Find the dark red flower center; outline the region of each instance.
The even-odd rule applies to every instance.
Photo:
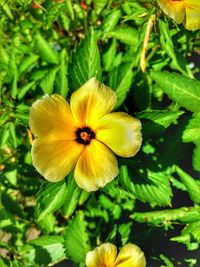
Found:
[[[82,128],[78,128],[75,133],[76,135],[76,139],[75,139],[78,143],[82,144],[87,145],[91,142],[91,140],[95,138],[95,132],[90,129],[92,128],[88,127],[84,127]]]

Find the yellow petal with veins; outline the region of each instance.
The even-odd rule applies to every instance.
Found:
[[[158,0],[158,3],[160,7],[164,12],[166,14],[173,19],[178,23],[180,23],[184,22],[185,18],[185,13],[184,0],[179,1],[167,0]]]
[[[75,130],[75,122],[72,115],[69,105],[64,98],[58,95],[54,95],[50,96],[46,95],[41,99],[36,101],[32,106],[30,110],[30,126],[31,130],[35,137],[38,137],[50,140],[75,140],[74,128]]]
[[[94,130],[96,133],[96,138],[108,146],[115,153],[120,156],[125,157],[130,157],[135,155],[138,151],[141,145],[142,140],[141,129],[141,124],[139,120],[131,116],[126,113],[120,112],[114,112],[106,115],[96,123]]]
[[[200,29],[200,0],[185,0],[186,16],[186,20],[185,25],[186,29],[191,30],[196,30]]]
[[[56,182],[63,179],[73,170],[78,159],[84,147],[82,144],[78,144],[74,141],[51,141],[44,139],[38,138],[33,141],[32,148],[32,155],[33,165],[42,176],[46,179],[52,182]]]
[[[117,250],[116,246],[110,243],[105,243],[96,248],[92,251],[88,252],[86,256],[86,267],[112,267],[114,266],[114,262],[116,258],[117,254]]]
[[[146,260],[144,254],[139,247],[133,244],[128,244],[124,246],[123,246],[118,255],[114,265],[113,267],[145,267],[146,265]]]
[[[111,111],[114,107],[117,101],[115,93],[108,87],[96,80],[96,78],[92,78],[83,85],[83,86],[72,94],[70,101],[70,106],[75,119],[77,123],[80,127],[87,126],[92,127],[96,120],[97,121],[103,116]]]
[[[86,145],[76,165],[74,173],[74,177],[79,187],[87,191],[94,191],[100,189],[98,188],[104,186],[111,181],[117,176],[119,171],[118,166],[117,160],[112,151],[103,144],[97,140],[93,139],[89,145]]]

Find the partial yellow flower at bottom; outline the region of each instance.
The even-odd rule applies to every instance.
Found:
[[[117,250],[116,246],[110,243],[104,243],[92,251],[88,252],[86,256],[86,267],[145,267],[146,265],[146,260],[144,254],[139,247],[134,244],[128,244],[124,246],[123,246],[118,255],[117,254]]]
[[[112,181],[118,174],[118,164],[114,153],[123,157],[132,157],[137,153],[141,145],[142,140],[141,131],[141,125],[140,121],[123,112],[116,112],[110,113],[117,101],[116,94],[108,87],[98,81],[93,77],[80,88],[71,95],[70,104],[62,97],[58,95],[46,95],[41,99],[36,101],[31,108],[30,113],[30,127],[35,139],[32,145],[32,156],[33,164],[39,173],[47,180],[54,182],[64,179],[74,169],[74,177],[78,186],[88,191],[94,191]]]
[[[183,23],[187,30],[195,30],[200,29],[200,0],[158,0],[158,3],[163,11],[170,17],[176,21],[178,23]]]

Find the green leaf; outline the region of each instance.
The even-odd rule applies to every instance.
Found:
[[[4,261],[6,260],[2,258],[1,257],[0,255],[0,266],[3,267],[9,267]]]
[[[132,70],[132,64],[130,63],[126,63],[128,64],[123,64],[121,65],[112,72],[109,77],[109,84],[112,89],[115,90],[115,91],[117,95],[117,103],[115,107],[116,108],[118,108],[124,101],[130,89],[133,79],[134,74]]]
[[[14,216],[7,211],[6,209],[1,207],[0,210],[0,229],[8,226],[12,226],[15,222]]]
[[[16,99],[18,92],[18,84],[17,86],[18,78],[18,74],[17,69],[14,74],[13,78],[11,82],[10,95],[11,93],[12,98]]]
[[[79,45],[76,50],[72,55],[68,70],[69,74],[68,76],[69,78],[71,91],[77,89],[90,78],[95,77],[99,80],[101,80],[101,72],[100,57],[97,45],[94,31],[91,29],[84,39]]]
[[[111,32],[116,26],[118,23],[121,16],[121,10],[115,9],[114,9],[110,11],[111,12],[107,14],[103,21],[102,26],[104,34],[104,39],[107,35],[107,33]]]
[[[0,66],[3,68],[7,69],[7,66],[9,62],[9,57],[7,52],[2,46],[1,44],[0,46]]]
[[[141,176],[136,178],[136,176],[139,176],[139,173],[134,173],[131,169],[126,166],[122,166],[120,170],[120,177],[119,175],[120,182],[127,191],[131,193],[138,199],[143,202],[148,202],[152,207],[157,206],[163,206],[170,205],[171,203],[171,196],[172,194],[168,178],[167,179],[166,175],[160,172],[153,172],[149,170],[147,170],[147,177],[143,177]]]
[[[42,89],[44,92],[44,93],[48,94],[52,94],[54,90],[56,74],[57,74],[59,68],[57,67],[55,68],[54,68],[48,71],[48,72],[42,80],[41,79],[40,85]]]
[[[170,240],[185,244],[187,246],[188,250],[195,250],[199,247],[200,239],[200,221],[198,221],[193,223],[192,223],[186,226],[182,231],[180,236],[176,236],[171,238]]]
[[[88,192],[84,190],[82,190],[80,196],[79,201],[79,205],[83,205],[88,199],[90,195],[90,192]]]
[[[31,55],[30,55],[24,58],[19,67],[19,75],[21,75],[26,72],[27,72],[27,70],[33,66],[33,64],[37,61],[38,57],[38,55],[33,54]]]
[[[55,231],[56,219],[56,218],[53,213],[51,213],[49,214],[44,217],[39,221],[37,222],[39,227],[40,227],[45,234],[49,234],[54,232]]]
[[[69,226],[66,230],[65,239],[66,252],[69,258],[73,260],[74,262],[79,263],[85,263],[85,260],[86,254],[89,250],[88,239],[84,217],[83,212],[79,211],[71,222]]]
[[[195,114],[195,116],[194,116],[190,119],[188,124],[184,130],[182,137],[184,143],[185,142],[198,142],[200,139],[200,114]]]
[[[129,236],[131,232],[132,222],[128,222],[130,223],[124,223],[119,225],[118,230],[121,236],[121,239],[122,245],[126,245],[124,244],[128,243],[129,240]]]
[[[147,10],[144,6],[139,3],[135,2],[127,1],[126,2],[122,4],[122,7],[123,11],[128,15],[124,17],[124,21],[134,20],[138,21],[140,18],[141,20],[140,15],[144,14]]]
[[[149,223],[155,225],[164,224],[168,224],[174,222],[184,223],[183,224],[196,222],[200,220],[200,208],[198,207],[184,207],[177,209],[173,209],[161,210],[149,212],[137,212],[133,213],[130,217],[138,222],[143,223]]]
[[[65,254],[65,250],[63,244],[64,239],[59,236],[43,236],[39,238],[31,241],[27,244],[24,246],[20,248],[20,254],[22,257],[25,264],[25,266],[29,267],[34,266],[37,264],[40,266],[49,266],[50,262],[51,264],[66,258]]]
[[[167,128],[181,116],[184,112],[185,111],[178,111],[158,110],[155,110],[151,111],[147,111],[137,114],[137,118],[142,119],[142,128],[144,133],[149,135],[162,132],[164,130]]]
[[[117,46],[117,42],[114,38],[111,43],[111,44],[107,50],[103,55],[103,61],[104,71],[110,71],[112,70],[114,66],[114,62],[116,57]]]
[[[60,67],[56,75],[56,87],[58,88],[59,94],[66,98],[68,94],[69,89],[68,87],[67,70],[67,66],[68,56],[65,49],[61,53],[61,60]]]
[[[3,148],[6,144],[10,136],[10,132],[8,126],[9,126],[8,122],[5,126],[0,129],[0,148]]]
[[[96,0],[92,1],[94,2],[94,9],[97,15],[98,14],[99,15],[102,11],[106,5],[108,1],[109,0]]]
[[[1,200],[3,205],[6,209],[8,211],[13,214],[15,214],[19,216],[20,218],[24,218],[24,213],[17,201],[13,199],[10,195],[4,192],[2,192],[1,195]]]
[[[78,205],[79,199],[81,192],[81,190],[77,185],[73,177],[73,175],[71,175],[71,176],[67,178],[67,187],[66,196],[63,208],[63,215],[64,215],[66,219],[70,217],[73,214],[76,209]]]
[[[180,54],[179,56],[175,50],[174,45],[172,39],[172,31],[170,31],[167,19],[165,17],[165,21],[161,21],[163,20],[159,19],[160,39],[161,45],[163,49],[172,60],[172,64],[171,64],[173,68],[178,70],[184,74],[186,75],[189,73],[192,77],[192,73],[189,67],[186,66],[188,65],[186,59]]]
[[[118,199],[120,195],[121,198],[127,198],[127,197],[131,199],[131,203],[134,203],[135,197],[134,195],[121,188],[118,184],[118,183],[115,178],[113,181],[109,183],[103,188],[101,190],[113,198]]]
[[[138,32],[135,28],[127,26],[124,26],[117,28],[109,34],[113,38],[115,38],[121,42],[127,45],[134,46],[136,48],[137,48],[138,42]]]
[[[66,181],[62,179],[62,181],[54,183],[44,182],[42,186],[36,197],[37,198],[36,213],[36,214],[38,221],[45,217],[47,215],[56,211],[62,207],[66,199],[67,191]]]
[[[154,71],[150,73],[152,78],[168,96],[171,99],[176,102],[181,106],[185,108],[190,111],[196,112],[200,112],[200,81],[186,77],[173,73],[157,71]]]
[[[48,63],[57,64],[58,64],[58,56],[57,54],[52,48],[49,44],[40,33],[37,33],[35,37],[36,42],[36,46],[39,52],[39,54],[42,59],[43,60]]]
[[[183,121],[180,120],[178,124],[173,126],[174,127],[169,128],[169,130],[164,133],[162,137],[163,137],[163,143],[160,139],[159,144],[159,146],[157,146],[157,151],[159,151],[159,163],[164,169],[175,164],[179,164],[186,154],[188,148],[188,144],[186,144],[182,143],[182,133],[184,125]]]
[[[160,257],[160,259],[167,265],[165,267],[170,267],[174,267],[173,262],[172,264],[171,260],[168,259],[165,255],[161,254]],[[163,267],[165,266],[161,265],[163,266]]]
[[[23,99],[26,94],[29,90],[34,88],[35,86],[35,81],[31,81],[33,82],[28,83],[22,87],[20,89],[19,87],[18,95],[18,99],[21,100]]]
[[[7,1],[2,4],[4,5],[1,5],[1,7],[5,12],[6,14],[9,18],[10,19],[12,20],[13,19],[13,15],[9,6],[7,2]]]
[[[65,0],[65,3],[67,12],[71,18],[73,21],[74,19],[74,12],[71,0]]]
[[[17,148],[17,137],[16,133],[15,124],[12,122],[8,122],[8,124],[10,136],[11,143],[14,148]]]
[[[173,62],[177,69],[181,69],[180,68],[177,61],[176,55],[174,51],[174,46],[171,37],[170,32],[167,21],[165,22],[160,19],[159,18],[159,22],[160,36],[160,40],[162,47],[166,52],[168,55],[173,61]]]
[[[200,204],[200,186],[198,185],[196,180],[188,174],[181,169],[180,167],[176,166],[175,165],[175,170],[178,175],[185,186],[190,197],[193,202],[197,204]]]
[[[195,143],[195,147],[193,151],[192,160],[192,162],[194,170],[199,171],[200,171],[200,141]]]

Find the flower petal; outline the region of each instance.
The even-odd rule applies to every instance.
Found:
[[[107,266],[108,267],[112,267],[114,266],[114,262],[116,258],[117,254],[117,250],[116,246],[110,243],[105,243],[96,248],[92,251],[88,252],[86,256],[86,267],[103,267]]]
[[[123,112],[114,112],[104,116],[95,126],[94,130],[96,133],[96,138],[105,144],[118,155],[124,157],[130,157],[135,155],[138,151],[141,145],[142,140],[141,129],[141,124],[139,120]]]
[[[38,138],[33,141],[32,148],[32,155],[33,165],[42,176],[49,181],[54,182],[64,179],[74,168],[77,161],[83,149],[83,145],[78,144],[74,141],[56,141],[50,142],[46,140]]]
[[[196,30],[200,29],[200,1],[198,0],[185,0],[186,14],[186,21],[185,25],[186,29],[191,30]]]
[[[74,177],[78,185],[82,188],[87,191],[93,191],[98,190],[98,188],[104,186],[111,181],[117,176],[119,171],[118,166],[117,160],[112,151],[103,144],[97,140],[93,139],[90,144],[86,146],[79,159],[75,168]]]
[[[123,246],[118,255],[114,265],[113,267],[145,267],[146,265],[146,260],[144,254],[139,247],[133,244],[128,244],[124,246]]]
[[[50,96],[46,95],[41,99],[36,101],[32,106],[30,110],[30,126],[31,130],[35,136],[35,137],[39,137],[44,138],[49,140],[74,140],[75,138],[74,132],[73,132],[75,128],[74,124],[75,124],[69,105],[64,98],[58,95],[54,95]]]
[[[173,19],[178,23],[180,23],[184,22],[185,18],[185,13],[184,0],[182,1],[164,0],[158,0],[158,3],[160,7],[164,12],[166,14]]]
[[[94,122],[113,109],[117,101],[115,93],[108,87],[96,80],[96,78],[92,78],[86,82],[83,86],[72,94],[70,102],[71,109],[73,114],[76,121],[80,127],[87,126],[92,127]]]

